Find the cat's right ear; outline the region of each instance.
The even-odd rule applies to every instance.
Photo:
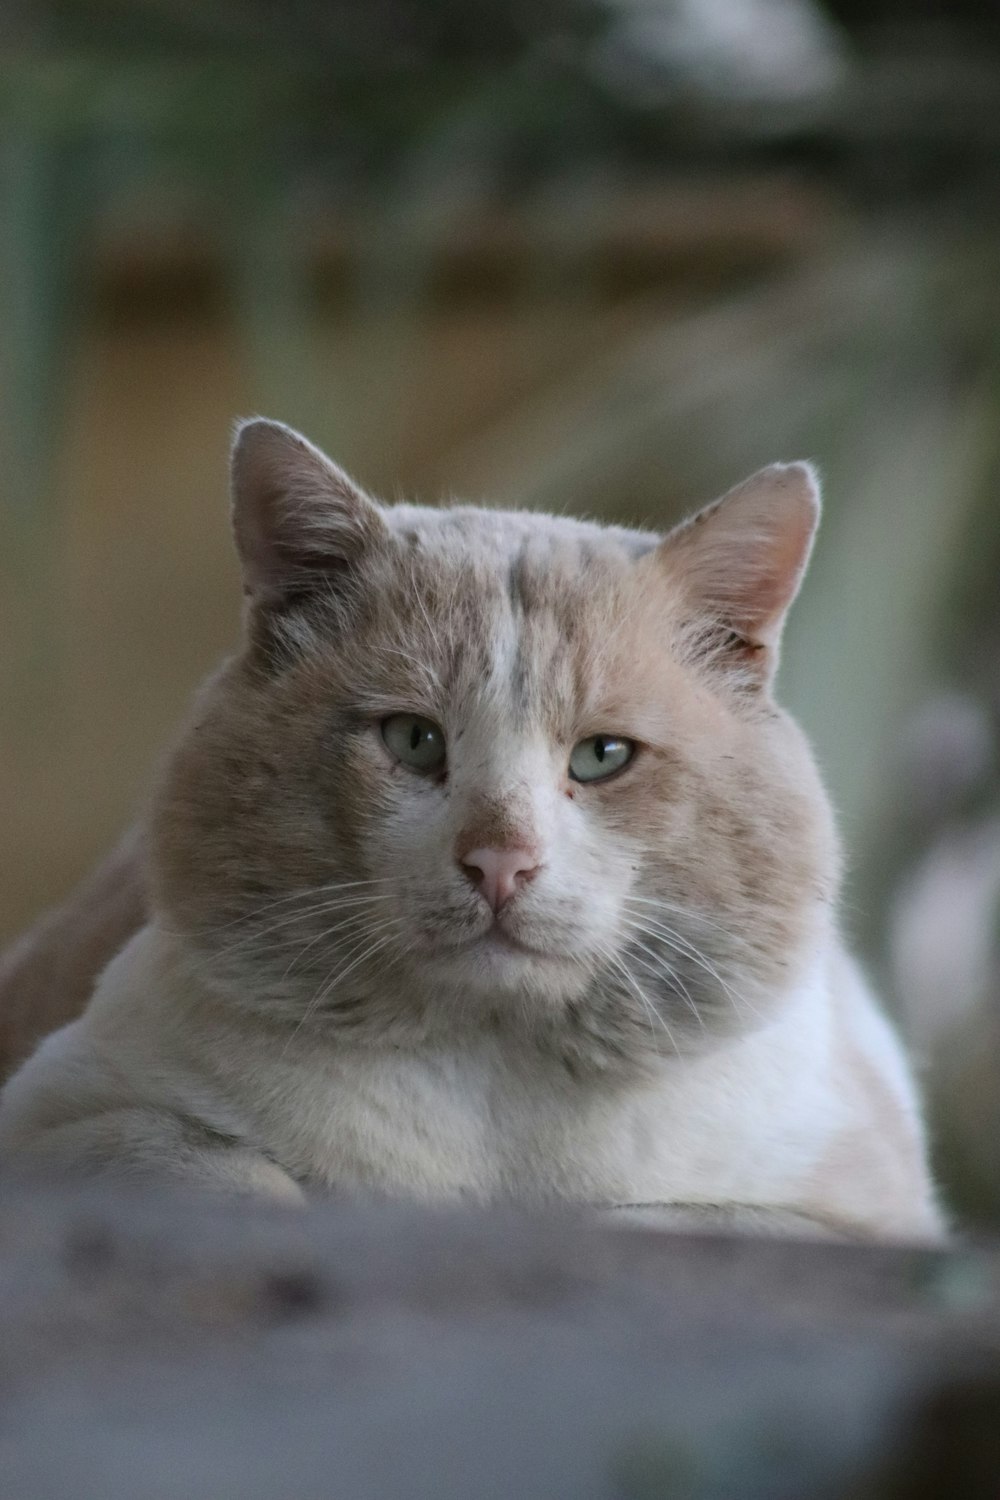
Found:
[[[243,572],[244,588],[251,605],[278,610],[344,575],[364,550],[386,534],[386,525],[377,505],[336,465],[299,433],[280,423],[256,417],[238,424],[231,453],[231,489],[233,530]]]

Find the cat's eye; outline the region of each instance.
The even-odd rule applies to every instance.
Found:
[[[630,762],[634,755],[636,746],[633,741],[618,736],[599,734],[584,739],[577,743],[571,754],[569,768],[572,779],[581,782],[590,782],[602,779],[621,769]]]
[[[388,717],[381,722],[382,737],[390,752],[402,763],[416,771],[429,773],[442,769],[446,758],[446,746],[443,732],[434,722],[419,715],[400,713]]]

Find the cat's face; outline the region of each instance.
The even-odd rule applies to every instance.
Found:
[[[248,649],[211,684],[169,768],[154,817],[154,898],[166,924],[189,934],[209,972],[261,1009],[386,1040],[487,1026],[557,1048],[570,1066],[609,1066],[752,1023],[800,973],[827,920],[836,863],[826,804],[800,733],[770,701],[769,683],[780,622],[803,567],[815,517],[808,471],[778,469],[671,539],[526,513],[374,507],[314,451],[273,423],[244,428],[235,459],[236,526],[250,594]]]

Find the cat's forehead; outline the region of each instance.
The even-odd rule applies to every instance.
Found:
[[[640,669],[648,618],[655,614],[654,650],[662,637],[663,599],[657,599],[653,610],[642,610],[636,564],[659,543],[655,534],[540,513],[456,507],[434,509],[401,505],[385,511],[391,540],[373,574],[367,625],[357,636],[359,672],[389,691],[393,684],[413,688],[413,700],[432,677],[451,706],[493,703],[516,709],[519,719],[543,720],[553,728],[564,727],[595,694],[606,698],[613,687],[625,691]]]
[[[432,508],[401,503],[384,512],[391,533],[398,540],[443,563],[461,566],[463,562],[490,562],[505,570],[518,563],[544,569],[547,563],[555,570],[567,571],[576,563],[582,568],[599,559],[611,565],[631,563],[654,548],[660,539],[653,533],[625,527],[605,525],[588,520],[531,511],[489,509],[465,504]]]
[[[392,538],[385,596],[402,619],[418,615],[460,640],[468,656],[479,656],[483,672],[489,670],[489,659],[512,654],[552,666],[574,650],[592,657],[595,645],[615,633],[634,602],[638,560],[655,548],[659,539],[653,534],[536,512],[492,510],[463,506],[434,509],[400,505],[389,513]]]

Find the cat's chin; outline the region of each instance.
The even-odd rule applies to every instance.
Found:
[[[545,961],[562,961],[565,956],[545,951],[521,940],[496,924],[484,934],[467,945],[469,951],[486,953],[507,954]]]
[[[464,985],[493,991],[500,990],[523,991],[526,987],[557,991],[579,985],[580,960],[578,955],[536,947],[495,924],[485,932],[463,943],[437,948],[428,956],[442,974]]]

